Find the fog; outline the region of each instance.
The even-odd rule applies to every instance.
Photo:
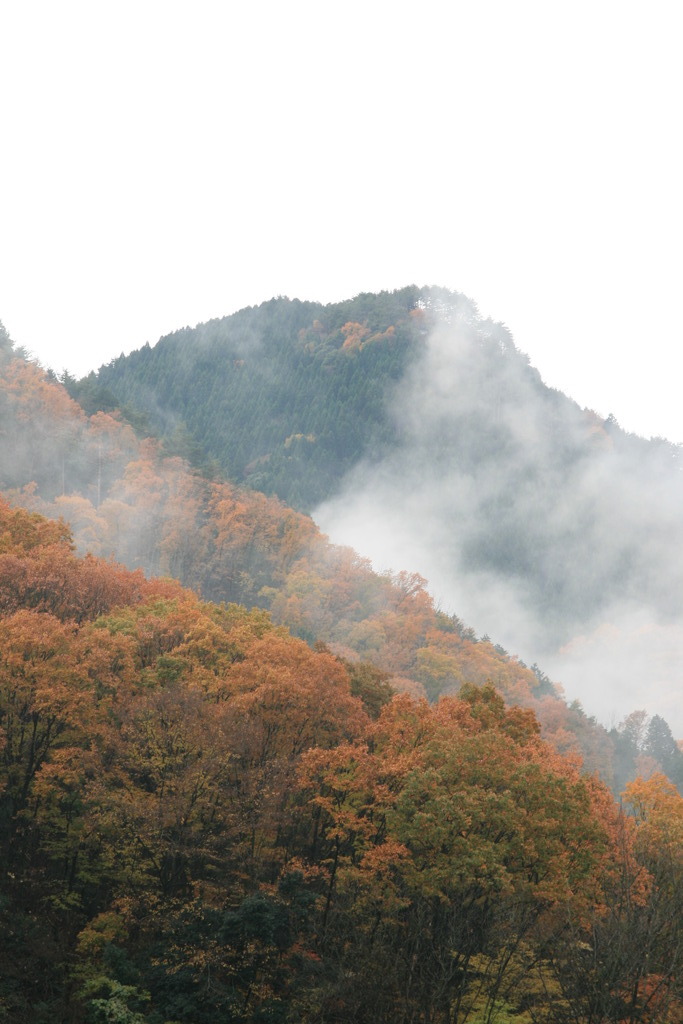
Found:
[[[440,325],[423,335],[423,349],[387,398],[395,440],[380,453],[358,464],[340,484],[337,496],[318,508],[313,516],[334,543],[351,546],[380,570],[417,572],[426,578],[437,606],[546,673],[609,728],[639,707],[666,719],[676,735],[683,736],[680,679],[683,652],[683,479],[680,449],[662,440],[648,441],[626,433],[546,386],[502,325],[480,318],[470,301],[450,298],[447,307],[425,308],[425,321],[438,314]],[[180,525],[187,501],[178,482],[168,488],[178,498],[160,510],[162,483],[142,458],[131,428],[101,412],[89,420],[64,392],[46,381],[36,368],[17,360],[0,395],[4,443],[0,447],[0,483],[16,502],[69,519],[83,547],[153,572],[168,571],[156,547],[163,519],[177,515]]]
[[[664,716],[676,735],[683,736],[683,710],[680,699],[680,667],[683,663],[683,483],[679,448],[660,440],[646,440],[626,433],[612,420],[604,421],[557,391],[547,388],[503,326],[478,317],[475,307],[463,298],[448,311],[426,340],[424,352],[388,397],[397,446],[358,465],[341,481],[337,495],[314,511],[314,518],[333,542],[347,544],[371,558],[376,569],[404,569],[422,573],[437,604],[528,663],[535,662],[603,724],[612,726],[637,707]]]

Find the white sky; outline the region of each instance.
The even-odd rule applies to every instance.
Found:
[[[279,2],[0,0],[0,317],[12,336],[47,365],[80,374],[176,328],[226,314],[279,294],[327,302],[406,284],[437,284],[467,293],[487,315],[505,321],[546,381],[638,433],[683,441],[683,403],[679,400],[683,210],[681,8],[678,2],[614,0],[534,0]]]

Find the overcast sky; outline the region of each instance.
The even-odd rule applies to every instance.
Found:
[[[676,2],[475,0],[468,2],[233,2],[12,1],[0,4],[0,317],[14,339],[47,365],[79,375],[180,326],[227,314],[279,294],[326,302],[411,283],[440,285],[467,293],[484,313],[505,322],[547,382],[633,431],[683,441],[683,403],[680,399],[682,197],[680,5]]]

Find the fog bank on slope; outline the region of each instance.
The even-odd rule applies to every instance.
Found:
[[[683,645],[683,626],[679,611],[683,594],[683,479],[679,449],[663,441],[649,441],[624,433],[613,420],[603,422],[559,392],[547,388],[502,325],[479,319],[470,303],[455,303],[430,334],[423,355],[389,396],[398,445],[379,459],[361,462],[342,482],[336,497],[317,508],[314,518],[333,541],[348,544],[372,558],[378,568],[404,568],[426,576],[435,599],[482,634],[489,634],[528,661],[537,661],[574,696],[609,725],[637,706],[662,714],[683,736],[683,710],[679,707],[677,670]]]

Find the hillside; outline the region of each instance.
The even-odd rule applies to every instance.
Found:
[[[314,303],[277,299],[195,328],[177,331],[152,348],[148,346],[117,360],[81,381],[65,380],[71,394],[90,412],[122,405],[144,414],[150,427],[183,455],[193,454],[207,465],[214,464],[223,475],[307,511],[334,492],[340,477],[370,451],[378,451],[391,442],[391,424],[385,415],[384,394],[388,382],[400,379],[415,354],[415,344],[424,332],[413,314],[421,293],[414,287],[399,292],[365,296],[329,307]]]
[[[645,704],[683,729],[679,668],[683,654],[683,479],[680,449],[660,439],[648,440],[625,433],[612,418],[603,420],[544,383],[502,325],[481,319],[471,301],[447,290],[408,288],[328,306],[278,299],[193,329],[187,328],[67,386],[94,412],[101,397],[129,405],[165,434],[167,446],[208,469],[222,467],[231,477],[307,510],[335,541],[350,545],[382,566],[420,573],[442,605],[529,662],[539,662],[608,724],[616,723],[632,707]]]
[[[310,519],[273,499],[219,480],[209,480],[191,471],[182,458],[166,455],[155,439],[138,440],[132,428],[115,414],[98,412],[88,417],[57,382],[49,379],[37,366],[6,351],[0,373],[3,443],[0,447],[0,482],[11,502],[69,522],[80,552],[115,558],[135,570],[173,575],[208,599],[260,606],[308,644],[323,643],[350,663],[369,661],[395,689],[431,697],[457,692],[462,685],[493,682],[507,700],[535,708],[547,739],[561,752],[579,752],[589,770],[597,770],[617,793],[637,773],[639,761],[664,771],[679,784],[681,756],[662,715],[641,721],[636,733],[626,723],[609,734],[575,704],[567,706],[543,671],[529,668],[489,638],[480,638],[456,616],[437,611],[420,576],[406,572],[378,574],[354,550],[329,544]]]
[[[110,562],[76,556],[65,525],[0,502],[0,1009],[0,1018],[16,1024],[212,1024],[219,1019],[245,1024],[405,1024],[422,1019],[438,1024],[475,1024],[501,1017],[519,1024],[569,1024],[581,1019],[675,1024],[680,1018],[683,800],[661,774],[630,784],[624,795],[627,819],[604,786],[541,740],[533,712],[505,704],[492,685],[467,685],[436,705],[395,694],[369,666],[352,666],[277,629],[263,611],[207,603],[172,581],[153,581]]]

